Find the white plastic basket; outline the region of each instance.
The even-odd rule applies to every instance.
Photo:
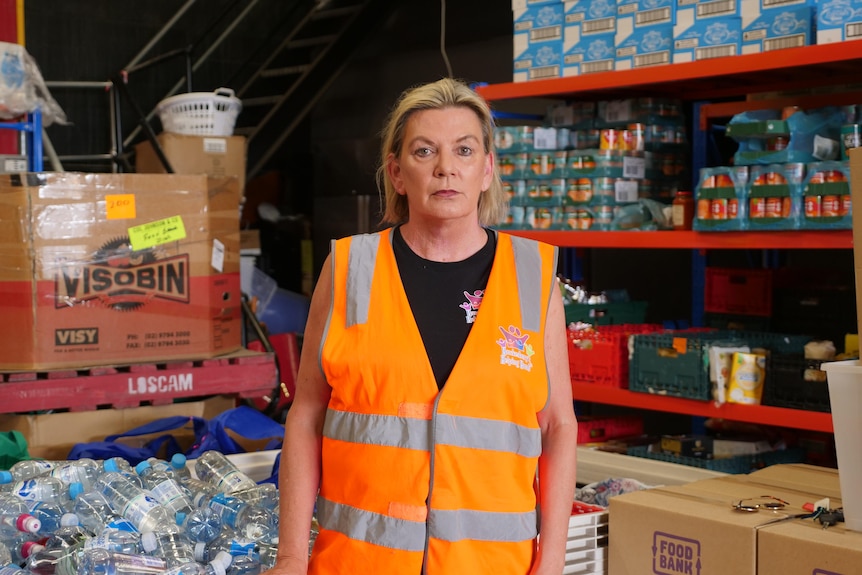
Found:
[[[233,134],[234,125],[237,117],[242,108],[241,100],[235,97],[234,91],[228,88],[220,88],[211,93],[203,92],[195,92],[177,95],[161,100],[156,109],[165,132],[187,135],[216,136],[229,136]]]

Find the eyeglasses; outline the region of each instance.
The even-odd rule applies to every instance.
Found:
[[[782,509],[791,504],[777,497],[769,495],[764,495],[757,498],[742,499],[736,502],[732,505],[734,510],[742,512],[756,512],[762,509],[774,511]]]

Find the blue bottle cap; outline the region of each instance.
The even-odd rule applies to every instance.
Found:
[[[142,472],[151,467],[150,463],[148,461],[144,460],[139,463],[135,466],[135,471],[139,476]]]
[[[182,526],[186,518],[187,514],[184,512],[177,512],[176,515],[175,520],[176,518],[176,523],[178,526]]]
[[[69,485],[69,494],[70,498],[74,500],[81,494],[85,491],[83,484],[79,482],[76,482]]]
[[[14,479],[10,471],[4,470],[0,472],[0,484],[7,484],[12,483]]]
[[[107,472],[118,472],[119,468],[116,461],[112,459],[108,459],[103,462],[103,469]]]
[[[177,453],[172,456],[170,463],[172,467],[176,469],[182,468],[186,466],[187,461],[187,457],[181,453]]]

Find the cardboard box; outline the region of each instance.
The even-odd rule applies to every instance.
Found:
[[[564,10],[562,1],[547,5],[532,5],[521,8],[513,8],[513,81],[518,82],[562,76],[562,68]]]
[[[816,3],[816,44],[823,44],[854,40],[862,37],[862,0],[823,0]]]
[[[862,148],[853,148],[848,151],[850,169],[851,203],[862,201]],[[862,334],[862,311],[862,249],[854,249],[854,266],[856,282],[857,322],[857,333]],[[854,246],[862,246],[862,209],[852,210],[852,233]]]
[[[687,26],[678,22],[674,29],[674,43],[673,62],[677,63],[697,61],[718,57],[734,56],[740,54],[741,48],[742,18],[734,17],[729,18],[712,18],[693,21]]]
[[[563,53],[563,68],[562,75],[565,77],[613,70],[615,62],[616,4],[615,0],[608,1],[598,0],[568,0],[564,3],[565,15]]]
[[[208,419],[236,406],[235,398],[224,396],[214,396],[205,400],[194,402],[185,402],[159,406],[149,406],[121,409],[105,409],[93,411],[46,414],[42,415],[0,415],[0,429],[20,431],[27,441],[30,457],[54,460],[65,460],[74,444],[101,441],[108,436],[122,433],[158,419],[179,415],[196,416]],[[194,436],[193,429],[179,430],[173,434],[183,449],[189,447]],[[134,438],[123,438],[125,444],[141,447],[153,436],[141,436]]]
[[[741,50],[743,54],[759,53],[782,49],[812,45],[815,41],[814,29],[815,21],[814,8],[806,5],[770,8],[757,12],[747,13],[743,11],[742,20],[742,39]]]
[[[0,370],[35,370],[200,358],[228,353],[241,348],[241,311],[239,261],[239,192],[236,178],[210,178],[200,175],[33,173],[0,176],[0,316],[8,328],[0,331]]]
[[[238,179],[240,194],[244,196],[246,167],[246,138],[242,136],[202,136],[184,135],[164,132],[156,136],[175,174],[205,174],[212,177],[221,177],[234,176]],[[167,173],[148,140],[136,145],[136,157],[135,168],[138,173]]]
[[[818,521],[791,517],[804,512],[803,505],[839,492],[837,470],[797,464],[771,466],[748,475],[733,475],[676,486],[640,491],[615,497],[610,500],[610,531],[609,535],[610,575],[623,575],[649,573],[657,575],[677,575],[681,573],[697,573],[704,575],[845,575],[857,572],[862,558],[862,534],[845,530],[841,524],[824,530]],[[746,504],[770,501],[766,496],[771,496],[787,502],[787,507],[773,511],[763,508],[754,512],[736,511],[733,505],[743,499]],[[830,498],[830,507],[841,507],[840,498]]]

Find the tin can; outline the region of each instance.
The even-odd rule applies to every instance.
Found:
[[[577,217],[577,229],[582,230],[589,230],[592,226],[593,222],[593,218],[591,214],[588,210],[579,210]]]
[[[814,218],[821,217],[821,196],[813,195],[805,196],[804,207],[804,213],[806,218]]]
[[[728,219],[728,200],[725,198],[716,198],[711,200],[710,205],[710,219],[715,220],[724,220]]]
[[[844,161],[849,159],[849,150],[855,148],[862,146],[862,125],[858,124],[846,124],[841,127],[841,157]]]
[[[787,180],[791,183],[801,183],[804,179],[806,171],[805,167],[805,163],[802,162],[784,163],[784,173]]]
[[[734,183],[730,175],[726,174],[715,174],[714,187],[734,187]]]
[[[737,198],[732,198],[727,201],[727,219],[736,219],[739,214],[739,203]]]
[[[599,147],[602,150],[614,150],[619,149],[620,132],[615,129],[601,129]]]
[[[782,198],[780,197],[773,196],[765,198],[765,218],[780,218],[782,213]]]
[[[702,198],[697,201],[696,215],[697,219],[702,220],[707,220],[711,219],[711,200],[709,199]]]
[[[845,217],[851,215],[852,211],[852,202],[850,194],[843,194],[840,198],[840,216]]]
[[[550,175],[553,165],[551,154],[546,152],[535,152],[530,154],[529,159],[529,169],[534,175],[543,176]]]
[[[822,217],[837,217],[841,215],[841,208],[839,196],[835,195],[824,195],[821,199],[821,213]]]
[[[753,219],[763,219],[766,215],[766,199],[762,197],[754,197],[750,199],[749,210],[749,217]]]
[[[613,220],[613,214],[614,210],[613,206],[607,205],[601,205],[595,207],[595,217],[594,222],[595,224],[610,225]]]

